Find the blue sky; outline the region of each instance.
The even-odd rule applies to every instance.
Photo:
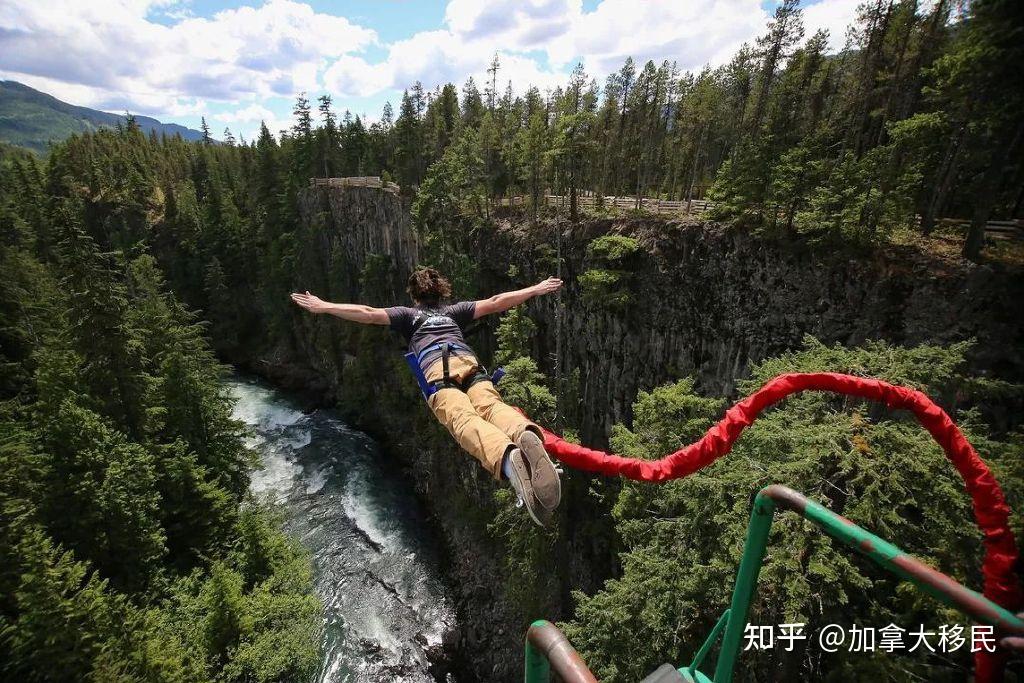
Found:
[[[0,77],[18,80],[70,102],[111,111],[130,111],[196,127],[204,114],[216,136],[226,127],[249,138],[265,119],[273,132],[289,126],[294,96],[303,91],[312,99],[330,92],[337,108],[376,119],[387,100],[397,107],[403,89],[419,79],[429,90],[450,80],[460,85],[472,75],[481,85],[493,55],[500,56],[499,88],[511,81],[519,93],[532,84],[544,90],[560,84],[578,61],[600,82],[629,55],[640,61],[669,59],[686,70],[721,64],[743,43],[759,35],[776,4],[774,0],[431,0],[46,0],[4,0],[0,5]],[[805,0],[804,21],[807,36],[820,27],[830,29],[833,49],[840,47],[859,0]]]

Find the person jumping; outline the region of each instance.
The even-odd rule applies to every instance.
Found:
[[[329,314],[356,323],[386,325],[404,337],[428,384],[438,389],[427,398],[428,405],[440,423],[445,426],[463,449],[475,457],[493,477],[509,481],[534,521],[544,527],[560,502],[561,488],[558,473],[544,448],[540,428],[515,409],[505,404],[464,338],[464,330],[469,323],[484,316],[509,310],[531,298],[557,291],[563,285],[560,279],[551,277],[531,287],[498,294],[487,299],[442,305],[452,294],[451,283],[434,268],[419,268],[410,275],[407,290],[413,301],[414,307],[396,306],[382,309],[358,304],[341,304],[324,301],[309,292],[291,294],[291,300],[313,314]]]

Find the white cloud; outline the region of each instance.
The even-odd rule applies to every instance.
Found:
[[[401,90],[420,80],[428,90],[450,81],[461,85],[471,75],[482,91],[489,78],[487,70],[494,55],[498,55],[501,66],[498,77],[499,91],[510,79],[520,92],[532,84],[544,89],[562,83],[567,75],[566,69],[546,67],[538,61],[536,51],[544,52],[551,40],[571,30],[571,17],[580,12],[579,0],[500,0],[486,4],[470,0],[453,0],[447,5],[445,17],[447,28],[420,32],[389,45],[387,58],[375,64],[353,56],[340,58],[324,74],[325,86],[340,95],[370,96],[389,89]]]
[[[271,121],[275,115],[271,110],[253,102],[252,104],[232,112],[224,113],[217,115],[218,120],[230,123],[234,122],[247,123],[259,122],[263,120]]]
[[[183,9],[172,3],[143,0],[111,0],[85,3],[80,0],[6,0],[0,8],[0,72],[21,81],[44,78],[64,86],[49,90],[60,97],[79,96],[75,102],[109,108],[115,100],[141,113],[164,114],[202,99],[236,101],[254,97],[289,96],[304,89],[313,90],[319,86],[317,75],[325,60],[361,50],[377,41],[376,33],[342,17],[315,12],[309,5],[289,0],[271,0],[260,6],[225,10],[209,18],[188,17],[166,26],[146,18],[154,8]],[[89,86],[85,99],[75,86]]]
[[[707,63],[717,64],[726,61],[742,42],[749,40],[763,30],[767,17],[757,0],[713,0],[704,3],[661,1],[655,2],[632,2],[628,0],[603,0],[592,13],[584,13],[574,25],[570,40],[554,42],[548,52],[555,62],[564,62],[580,54],[587,68],[599,73],[606,73],[617,68],[629,55],[641,64],[650,59],[676,61],[682,69],[696,69]]]
[[[498,42],[511,48],[526,49],[543,48],[570,31],[574,20],[579,17],[582,8],[580,0],[494,0],[483,4],[475,0],[451,0],[446,7],[445,20],[453,34],[464,40]]]
[[[348,97],[356,97],[369,96],[393,87],[394,73],[389,63],[370,64],[362,58],[350,56],[342,56],[331,65],[326,71],[323,78],[327,89],[337,96]]]
[[[810,38],[818,29],[827,29],[829,33],[829,50],[838,51],[844,47],[847,29],[855,20],[857,7],[863,0],[823,0],[823,1],[805,8],[803,14],[806,36]]]
[[[703,64],[724,64],[744,41],[752,40],[763,29],[768,17],[757,0],[709,0],[701,3],[672,0],[603,0],[593,11],[584,13],[581,0],[500,0],[484,3],[473,0],[450,0],[445,11],[446,28],[419,33],[390,45],[387,59],[374,64],[356,56],[345,56],[333,64],[324,75],[325,86],[341,95],[369,96],[390,89],[403,89],[419,79],[428,88],[449,81],[460,83],[472,75],[481,87],[488,81],[487,68],[494,53],[500,57],[499,90],[511,79],[518,92],[533,84],[543,89],[563,84],[576,60],[582,60],[588,72],[599,79],[619,68],[630,55],[641,64],[650,59],[676,61],[682,69],[699,69]]]
[[[342,96],[370,96],[389,89],[401,90],[420,80],[428,90],[450,81],[461,85],[469,76],[473,77],[482,92],[490,77],[487,70],[494,55],[498,54],[500,65],[497,88],[502,92],[509,79],[521,90],[533,84],[541,88],[552,87],[565,81],[565,73],[543,67],[531,57],[502,50],[500,44],[488,39],[461,39],[450,31],[439,30],[418,33],[408,39],[392,43],[386,60],[373,65],[358,57],[348,56],[340,58],[323,74],[326,88]]]

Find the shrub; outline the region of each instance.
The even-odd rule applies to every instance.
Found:
[[[587,256],[592,259],[603,261],[609,263],[621,261],[637,253],[640,249],[640,242],[634,238],[620,235],[605,235],[592,240],[587,247]]]
[[[626,278],[624,272],[596,268],[587,270],[579,276],[578,280],[582,293],[584,302],[592,306],[619,310],[626,307],[632,300],[630,292],[622,287]]]

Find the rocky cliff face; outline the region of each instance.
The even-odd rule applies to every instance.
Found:
[[[712,395],[729,395],[752,363],[798,346],[805,334],[825,342],[856,345],[875,338],[906,345],[978,340],[972,356],[975,371],[1009,380],[1024,380],[1024,323],[1020,315],[1024,283],[1021,273],[927,254],[916,248],[891,246],[857,253],[771,242],[710,224],[635,220],[597,220],[578,225],[562,224],[563,275],[567,281],[562,310],[562,366],[580,372],[581,432],[586,440],[603,443],[613,423],[628,420],[636,392],[687,376],[695,376],[699,388]],[[629,236],[638,240],[642,248],[622,265],[631,303],[623,310],[586,302],[576,277],[595,264],[586,256],[586,245],[605,233]],[[535,246],[554,243],[553,224],[531,230],[507,220],[499,225],[500,240],[491,239],[479,250],[495,287],[507,283],[508,263],[518,264],[526,279],[547,275],[551,267]],[[538,353],[550,373],[559,302],[542,298],[529,304],[531,314],[541,325]]]
[[[327,300],[383,304],[404,298],[405,281],[418,259],[418,243],[410,222],[408,211],[397,196],[379,189],[360,187],[310,187],[299,194],[300,223],[294,237],[297,252],[293,266],[293,288],[311,290]],[[352,326],[342,326],[335,320],[318,319],[302,313],[289,304],[285,306],[291,322],[282,330],[264,330],[263,344],[251,344],[248,348],[262,348],[257,358],[232,359],[282,383],[332,401],[343,393],[340,388],[356,380],[346,369],[359,352],[361,337]]]
[[[751,363],[798,345],[805,334],[850,345],[878,337],[905,344],[979,339],[974,359],[977,369],[1010,379],[1024,379],[1024,325],[1019,315],[1024,289],[1021,277],[992,268],[936,259],[911,248],[891,248],[853,255],[768,242],[717,226],[638,220],[593,220],[575,226],[562,222],[563,274],[568,283],[560,301],[551,297],[530,302],[528,311],[539,325],[535,353],[550,376],[554,374],[557,320],[561,316],[562,340],[558,348],[566,375],[578,370],[578,399],[571,407],[585,441],[602,445],[611,424],[628,419],[636,392],[691,374],[708,393],[726,395]],[[426,411],[400,356],[401,343],[384,331],[294,313],[291,329],[267,336],[277,342],[251,364],[281,383],[313,392],[345,409],[357,423],[383,441],[391,455],[407,472],[432,514],[445,543],[461,626],[447,665],[471,680],[513,680],[521,675],[521,639],[526,622],[541,615],[553,619],[569,617],[569,588],[591,591],[615,571],[613,537],[593,527],[608,516],[587,492],[594,483],[582,476],[567,476],[560,541],[549,565],[535,575],[536,594],[543,597],[543,615],[507,593],[506,550],[487,528],[499,509],[494,500],[495,484],[450,442]],[[396,196],[370,188],[309,188],[300,197],[302,220],[295,281],[332,299],[383,305],[404,300],[404,282],[419,255],[406,210]],[[550,223],[532,228],[506,218],[472,250],[480,266],[479,295],[531,282],[554,271],[555,234]],[[637,238],[641,248],[619,265],[630,305],[614,307],[583,297],[578,275],[595,266],[585,249],[592,240],[608,233]],[[492,325],[470,340],[482,352],[493,348]]]

